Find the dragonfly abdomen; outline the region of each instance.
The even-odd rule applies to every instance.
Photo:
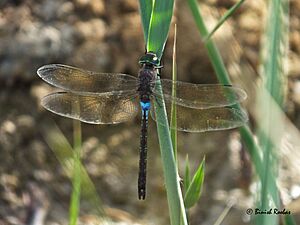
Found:
[[[150,106],[150,102],[142,102],[141,100],[140,105],[141,103],[142,113],[141,129],[140,144],[140,155],[139,168],[138,187],[138,195],[139,199],[143,199],[144,200],[146,196],[146,182],[147,162],[147,139],[148,121],[148,117]]]
[[[138,90],[140,97],[140,103],[142,111],[141,133],[140,142],[140,158],[139,165],[138,188],[138,199],[145,199],[146,195],[146,180],[147,158],[147,136],[148,120],[148,116],[151,105],[150,102],[150,96],[153,92],[154,85],[154,81],[156,77],[156,70],[154,66],[146,63],[139,72],[139,86]]]

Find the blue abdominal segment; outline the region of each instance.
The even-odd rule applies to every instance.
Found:
[[[141,100],[140,104],[142,109],[142,114],[145,110],[146,114],[146,117],[148,117],[149,110],[151,106],[150,100],[149,102],[142,102]]]

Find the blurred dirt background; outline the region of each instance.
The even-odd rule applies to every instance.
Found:
[[[36,70],[44,64],[59,63],[71,65],[94,71],[137,74],[139,67],[137,63],[145,48],[137,0],[75,0],[71,1],[59,0],[0,0],[0,225],[12,224],[16,225],[31,224],[34,216],[41,215],[40,225],[68,225],[68,208],[71,190],[71,182],[45,139],[55,123],[72,144],[72,121],[58,116],[44,110],[40,104],[40,99],[54,89],[37,77]],[[167,203],[155,124],[151,120],[149,136],[148,183],[147,201],[138,201],[136,187],[137,183],[140,119],[123,124],[108,126],[95,126],[82,124],[83,140],[83,162],[103,202],[115,224],[169,224]],[[249,218],[244,211],[253,205],[251,179],[252,173],[236,130],[229,131],[199,134],[179,133],[179,160],[182,172],[186,154],[188,152],[193,170],[206,154],[207,169],[203,193],[199,204],[191,210],[191,224],[212,225],[228,204],[234,204],[223,224],[237,225],[249,224]],[[259,61],[260,38],[263,27],[264,5],[263,1],[249,0],[239,9],[229,21],[215,36],[229,70],[245,61],[255,72]],[[217,81],[187,5],[187,1],[179,0],[176,4],[175,20],[178,28],[177,45],[178,68],[179,80],[200,83],[216,83]],[[291,0],[290,43],[287,105],[286,112],[296,127],[300,128],[300,0]],[[237,0],[203,0],[202,9],[209,27],[214,25],[218,17],[234,4]],[[173,30],[172,26],[163,61],[164,67],[162,76],[169,77],[171,73]],[[101,224],[92,213],[93,207],[83,200],[80,216],[82,224]],[[246,75],[232,72],[233,80],[237,80]],[[238,42],[242,47],[242,51],[233,52]],[[246,79],[256,80],[258,76],[254,74]],[[295,210],[296,217],[300,225],[299,213]],[[252,102],[250,94],[248,102]]]

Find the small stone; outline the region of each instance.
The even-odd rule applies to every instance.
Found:
[[[19,180],[17,176],[9,174],[2,174],[0,177],[0,184],[5,187],[8,186],[14,186],[14,187],[18,186],[19,182]]]
[[[104,38],[106,31],[105,23],[100,19],[94,18],[96,19],[88,20],[90,21],[80,22],[76,23],[76,29],[82,37],[82,38],[90,40],[101,40]]]
[[[261,25],[263,24],[259,21],[259,17],[254,13],[250,12],[248,13],[244,13],[239,19],[238,23],[240,28],[243,29],[250,31],[260,31],[261,29]]]
[[[36,164],[40,166],[43,166],[45,164],[46,160],[46,150],[45,146],[41,141],[35,140],[30,144],[29,150],[31,155],[32,154],[33,155],[33,159]]]
[[[296,52],[299,53],[300,53],[300,35],[299,31],[293,31],[292,33],[291,31],[290,38],[290,46],[291,50]]]
[[[75,66],[80,67],[88,69],[91,71],[101,71],[105,70],[105,66],[106,66],[110,63],[110,58],[107,47],[108,46],[96,40],[90,41],[88,41],[83,44],[78,48],[76,50],[74,53],[72,58],[69,63],[70,64],[77,65]]]
[[[76,0],[75,3],[76,5],[80,7],[84,7],[84,6],[88,5],[89,1],[90,0]]]
[[[294,85],[293,86],[293,99],[296,103],[300,104],[300,81],[295,81]]]
[[[100,16],[104,14],[105,12],[105,6],[103,1],[101,0],[76,0],[75,2],[76,6],[80,8],[89,10],[90,11],[94,14],[98,16]]]
[[[32,116],[26,115],[20,115],[22,116],[18,116],[17,120],[16,120],[18,127],[22,128],[27,129],[33,128],[35,126],[35,122]]]
[[[1,128],[2,131],[8,133],[8,134],[12,134],[16,132],[16,125],[11,121],[9,120],[7,120],[3,122]]]
[[[102,0],[91,0],[90,2],[90,6],[92,11],[94,14],[99,16],[104,14],[105,10],[105,6]]]
[[[288,70],[289,68],[288,75],[291,77],[299,78],[300,76],[300,59],[299,55],[292,52],[290,52],[289,55],[289,65]]]
[[[61,19],[64,18],[69,15],[73,13],[74,9],[74,4],[71,2],[66,2],[62,4],[57,13],[59,18]]]

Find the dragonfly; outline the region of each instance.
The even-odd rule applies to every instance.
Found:
[[[231,129],[241,126],[248,121],[247,113],[242,109],[234,106],[246,98],[246,93],[240,88],[228,85],[210,84],[196,84],[160,78],[159,73],[161,66],[158,58],[156,54],[152,52],[148,52],[139,59],[140,69],[138,73],[138,77],[126,74],[112,73],[98,73],[60,64],[52,64],[43,66],[37,70],[37,73],[43,80],[52,85],[63,90],[63,91],[52,93],[42,98],[41,104],[45,108],[50,111],[59,115],[92,124],[115,124],[124,122],[132,119],[141,111],[141,133],[140,137],[138,187],[138,199],[146,199],[147,142],[148,122],[149,115],[160,124],[163,125],[159,120],[155,112],[154,102],[157,101],[156,107],[165,107],[161,103],[163,100],[168,110],[172,104],[176,104],[177,124],[176,129],[181,131],[190,132],[200,132]],[[171,91],[176,90],[175,96]]]

